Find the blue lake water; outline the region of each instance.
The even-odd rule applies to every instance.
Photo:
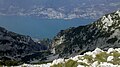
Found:
[[[6,29],[20,34],[27,35],[28,35],[35,38],[41,38],[39,39],[44,38],[52,38],[61,30],[68,29],[66,28],[72,27],[76,27],[78,26],[87,24],[94,21],[93,19],[74,19],[70,20],[56,19],[40,19],[36,17],[32,17],[16,16],[0,16],[0,26],[6,28]]]

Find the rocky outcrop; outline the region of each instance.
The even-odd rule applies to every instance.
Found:
[[[56,49],[55,50],[55,54],[59,54],[60,57],[66,57],[75,56],[75,55],[83,53],[90,50],[90,51],[95,49],[97,47],[102,48],[100,49],[106,50],[111,47],[113,48],[120,47],[120,10],[117,11],[109,14],[107,14],[96,21],[90,24],[84,26],[80,26],[75,28],[71,28],[66,30],[63,30],[60,32],[58,34],[54,39],[52,44],[52,48]]]
[[[51,62],[46,63],[42,64],[34,64],[36,65],[28,64],[24,64],[17,67],[64,67],[62,66],[67,67],[119,67],[120,65],[120,48],[114,48],[116,49],[110,48],[106,51],[104,51],[98,48],[97,47],[94,51],[90,51],[85,53],[82,55],[77,55],[74,57],[66,58],[68,59],[62,58],[56,59]]]

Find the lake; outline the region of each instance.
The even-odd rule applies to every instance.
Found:
[[[70,20],[58,19],[41,19],[37,17],[19,16],[0,16],[0,26],[5,28],[10,31],[12,31],[20,34],[27,35],[28,35],[34,38],[41,38],[39,39],[44,38],[52,38],[61,30],[68,29],[66,28],[72,27],[76,27],[81,25],[85,25],[89,23],[95,21],[92,19],[74,19]]]

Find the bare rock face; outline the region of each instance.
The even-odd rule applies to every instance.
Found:
[[[28,56],[29,60],[26,60],[24,57],[34,54],[36,54],[34,53],[42,50],[45,50],[46,48],[46,46],[39,44],[35,42],[31,39],[31,37],[18,34],[7,30],[1,27],[0,28],[0,60],[15,60],[19,61],[20,60],[25,61],[29,61],[31,58],[29,57]],[[34,58],[35,58],[35,56],[31,57]],[[25,59],[22,59],[23,58]]]
[[[52,48],[56,49],[55,50],[55,52],[57,55],[58,53],[60,57],[66,57],[75,56],[76,54],[80,54],[89,50],[93,50],[97,47],[102,48],[100,49],[106,50],[111,47],[113,48],[120,47],[120,10],[117,11],[109,14],[107,14],[96,21],[90,24],[84,26],[80,26],[75,28],[71,28],[66,30],[63,30],[60,32],[58,34],[54,39],[52,44]]]

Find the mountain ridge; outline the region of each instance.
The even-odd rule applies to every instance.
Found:
[[[99,0],[73,0],[75,1],[71,0],[65,0],[67,1],[62,0],[58,1],[54,0],[27,0],[23,1],[19,0],[10,0],[12,1],[6,0],[0,0],[0,15],[9,15],[26,16],[34,16],[42,18],[57,19],[65,19],[82,18],[87,18],[96,19],[105,14],[109,12],[113,12],[112,11],[120,9],[119,7],[120,5],[120,1],[118,0],[101,0],[103,1]],[[106,10],[101,10],[104,9]]]
[[[61,58],[62,57],[74,56],[74,54],[82,54],[80,53],[93,50],[97,47],[98,47],[102,49],[106,50],[111,47],[115,48],[116,47],[120,47],[119,45],[120,39],[119,41],[120,37],[119,35],[120,31],[120,26],[119,28],[120,22],[120,10],[117,11],[109,14],[107,14],[96,21],[92,23],[85,26],[80,26],[75,28],[71,28],[66,30],[61,30],[61,33],[60,31],[56,37],[55,37],[53,41],[52,46],[55,50],[56,54],[59,54]]]
[[[47,48],[45,45],[42,45],[36,42],[34,42],[30,36],[27,36],[19,34],[9,31],[4,28],[0,27],[0,61],[1,59],[0,63],[1,65],[2,61],[4,62],[3,65],[7,64],[5,62],[9,61],[13,62],[11,61],[15,62],[13,61],[28,62],[29,64],[30,60],[31,60],[31,61],[37,57],[42,55],[42,52],[39,51],[43,51],[48,49]]]

